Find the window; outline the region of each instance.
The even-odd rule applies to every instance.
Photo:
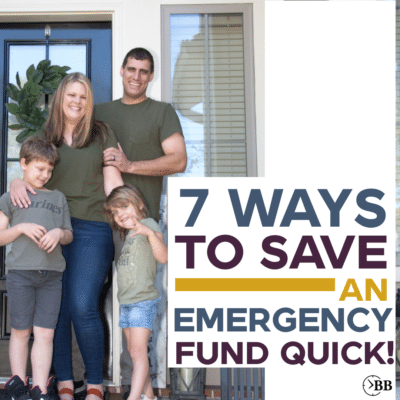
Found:
[[[177,112],[183,128],[188,154],[188,166],[184,176],[256,176],[256,145],[254,101],[253,50],[252,25],[252,4],[241,4],[240,5],[162,6],[162,55],[163,59],[162,94],[163,100],[171,103]]]

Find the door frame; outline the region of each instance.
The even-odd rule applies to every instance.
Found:
[[[112,78],[115,71],[119,71],[123,54],[123,7],[121,2],[116,1],[108,3],[98,3],[95,11],[90,4],[75,3],[57,4],[55,3],[46,5],[42,4],[29,3],[22,5],[1,5],[2,10],[8,9],[6,12],[0,12],[0,23],[25,22],[82,22],[105,21],[111,21],[112,37]],[[120,372],[120,365],[119,361],[120,357],[121,341],[120,330],[118,326],[119,314],[119,306],[117,298],[116,273],[115,267],[113,264],[113,271],[112,306],[113,310],[112,315],[112,328],[113,332],[112,355],[113,364],[112,381],[104,381],[105,386],[116,386],[118,389],[121,385]],[[114,99],[122,96],[122,86],[119,80],[112,79],[112,98]],[[6,378],[0,377],[0,384],[5,384]]]

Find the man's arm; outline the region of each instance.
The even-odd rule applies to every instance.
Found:
[[[104,151],[104,164],[107,166],[116,166],[121,172],[139,175],[156,176],[163,176],[185,171],[187,162],[187,157],[185,143],[183,137],[180,133],[175,133],[162,142],[162,148],[165,154],[165,155],[152,160],[136,161],[132,161],[128,160],[119,144],[117,149],[113,148],[109,148]]]

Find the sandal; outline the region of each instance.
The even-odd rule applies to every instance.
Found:
[[[71,399],[72,400],[74,399],[74,390],[70,388],[66,387],[64,387],[58,391],[58,395],[60,398],[62,400],[61,397],[61,396],[66,394],[67,395],[71,396]],[[66,400],[70,400],[70,399],[68,399]]]
[[[91,388],[87,390],[87,396],[92,395],[96,396],[97,397],[101,400],[103,400],[103,394],[99,389],[93,388]]]

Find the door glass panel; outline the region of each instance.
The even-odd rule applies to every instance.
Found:
[[[46,45],[33,45],[35,44],[23,45],[11,44],[9,48],[10,53],[9,62],[9,82],[16,85],[16,73],[18,72],[22,87],[26,81],[26,71],[29,66],[33,64],[36,66],[42,60],[46,58]],[[54,65],[67,66],[71,68],[70,72],[80,72],[87,75],[87,50],[88,48],[86,44],[54,44],[49,46],[49,58]],[[15,171],[19,171],[19,157],[20,145],[16,140],[17,135],[23,130],[14,130],[8,129],[7,148],[7,190],[9,190],[9,184],[15,177]],[[14,124],[18,123],[16,116],[8,113],[8,126]],[[39,107],[44,108],[45,104],[44,95],[39,102]],[[47,102],[51,103],[51,95]]]
[[[87,61],[86,55],[87,47],[84,43],[80,45],[51,45],[49,51],[49,57],[53,64],[64,66],[68,66],[72,69],[68,72],[80,72],[87,75],[86,69]]]
[[[22,178],[23,175],[22,170],[19,165],[19,162],[9,162],[11,161],[7,162],[7,166],[8,178],[9,178],[7,184],[7,190],[8,192],[10,188],[9,185],[9,181],[10,183],[12,179],[17,178]]]
[[[43,45],[33,45],[10,45],[9,79],[10,83],[16,84],[16,74],[18,71],[22,84],[26,82],[26,71],[30,65],[34,64],[35,66],[42,60],[46,58],[46,47]]]
[[[8,78],[10,83],[17,85],[16,78],[17,71],[18,72],[21,84],[22,87],[27,82],[26,71],[30,65],[34,64],[35,66],[46,57],[46,47],[43,45],[20,45],[16,44],[9,47],[9,74]],[[20,144],[16,142],[16,137],[21,131],[8,129],[7,152],[7,160],[19,158]],[[7,161],[7,190],[9,190],[9,182],[16,177],[20,177],[19,168],[19,163],[16,161]],[[8,112],[8,125],[17,124],[18,122],[16,117]]]

